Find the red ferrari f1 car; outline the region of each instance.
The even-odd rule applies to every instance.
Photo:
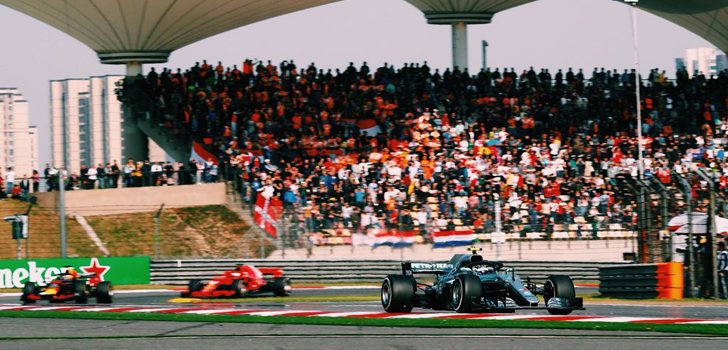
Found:
[[[251,265],[246,265],[240,264],[234,269],[226,271],[221,275],[207,281],[205,280],[194,279],[189,282],[187,290],[181,292],[182,297],[208,298],[225,297],[243,297],[263,293],[272,293],[277,296],[286,296],[290,294],[292,290],[290,279],[283,276],[283,270],[276,268],[257,268]]]
[[[95,273],[85,274],[78,274],[73,267],[68,266],[63,268],[60,274],[56,276],[44,286],[40,286],[32,282],[27,282],[24,286],[21,296],[21,302],[24,304],[32,304],[39,300],[48,300],[51,302],[56,302],[75,301],[76,303],[83,304],[87,303],[89,297],[94,297],[98,303],[111,303],[113,294],[110,281],[102,281]]]

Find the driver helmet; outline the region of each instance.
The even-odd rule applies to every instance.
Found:
[[[71,277],[77,276],[77,271],[76,273],[75,267],[71,266],[66,266],[61,269],[61,274]]]

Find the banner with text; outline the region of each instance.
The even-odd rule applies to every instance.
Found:
[[[0,260],[0,288],[22,288],[26,282],[33,282],[43,285],[59,273],[64,266],[74,266],[79,273],[95,273],[104,281],[110,281],[112,285],[135,284],[150,284],[150,257],[94,257],[92,258],[70,258],[62,259],[58,258],[14,260]]]

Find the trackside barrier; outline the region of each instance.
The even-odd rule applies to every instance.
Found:
[[[132,284],[146,284],[150,283],[149,273],[150,269],[150,257],[142,256],[135,257],[106,257],[62,258],[48,258],[17,260],[0,260],[0,288],[22,288],[26,282],[44,283],[61,272],[62,267],[71,265],[80,273],[95,273],[103,281],[110,281],[113,285]]]
[[[599,292],[604,296],[620,298],[643,299],[655,298],[662,299],[682,299],[684,283],[683,276],[683,263],[669,262],[667,263],[645,264],[639,264],[619,266],[605,266],[599,268],[599,279],[600,283]]]
[[[359,260],[353,261],[331,260],[290,260],[286,261],[253,259],[244,260],[230,259],[188,259],[184,260],[152,260],[150,266],[150,276],[152,284],[186,285],[190,279],[209,279],[233,267],[237,264],[249,264],[259,267],[275,267],[284,269],[284,273],[295,282],[360,282],[379,283],[388,274],[401,273],[401,265],[399,260]],[[611,263],[587,262],[575,262],[503,261],[506,266],[515,268],[516,272],[523,277],[528,276],[535,282],[544,282],[548,276],[562,274],[571,276],[575,282],[596,282],[599,278],[599,268],[603,266],[623,266],[631,263],[625,262]]]

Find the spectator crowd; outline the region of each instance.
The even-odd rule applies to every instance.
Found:
[[[394,229],[450,229],[460,224],[486,230],[495,227],[495,201],[503,203],[503,223],[519,230],[542,230],[556,224],[583,223],[634,223],[636,215],[633,205],[619,184],[620,176],[637,177],[639,159],[636,135],[635,71],[595,69],[588,75],[581,70],[546,70],[485,69],[475,74],[459,69],[440,71],[424,64],[406,64],[398,69],[388,64],[372,69],[365,62],[358,68],[351,62],[345,70],[322,70],[313,64],[299,68],[292,60],[279,63],[245,60],[240,67],[203,62],[185,70],[165,70],[127,79],[118,97],[139,112],[145,112],[173,133],[190,133],[217,156],[227,175],[233,172],[247,201],[254,202],[257,194],[280,197],[286,208],[294,208],[311,231],[346,229],[354,232],[371,227]],[[698,72],[678,71],[675,79],[668,79],[664,71],[654,70],[640,80],[644,175],[671,187],[682,174],[696,193],[704,185],[686,175],[699,166],[713,169],[723,190],[728,190],[728,163],[725,156],[728,133],[728,70],[709,78]],[[210,170],[201,164],[151,164],[136,164],[138,176],[119,165],[97,167],[95,177],[102,173],[107,182],[94,182],[87,170],[85,184],[101,188],[122,179],[126,186],[163,184],[184,170],[196,175],[173,178],[170,185],[205,181]]]

